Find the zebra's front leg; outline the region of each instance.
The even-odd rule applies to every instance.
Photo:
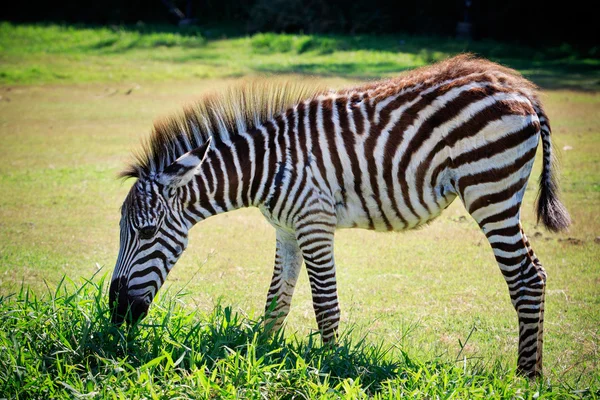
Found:
[[[295,235],[294,234],[278,229],[276,233],[276,248],[274,272],[268,294],[265,309],[266,317],[265,322],[267,327],[274,331],[279,329],[288,315],[294,290],[298,277],[302,262],[302,258]]]
[[[324,343],[331,342],[336,340],[340,317],[340,310],[338,300],[333,247],[334,239],[335,222],[334,215],[327,214],[314,216],[297,224],[296,236],[306,265],[310,284],[314,309],[318,326]]]

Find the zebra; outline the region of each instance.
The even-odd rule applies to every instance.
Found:
[[[109,291],[112,321],[120,325],[126,320],[133,324],[145,316],[156,293],[187,246],[189,228],[208,217],[243,207],[257,207],[276,229],[276,246],[274,270],[267,297],[265,319],[273,330],[280,328],[290,309],[292,297],[303,261],[308,274],[316,320],[324,343],[335,343],[340,318],[333,247],[336,228],[362,228],[380,231],[400,231],[418,227],[438,216],[457,196],[488,239],[508,288],[519,321],[519,336],[517,370],[530,378],[541,375],[546,273],[524,233],[520,218],[520,209],[540,138],[543,146],[543,162],[537,202],[537,218],[551,231],[565,230],[570,224],[570,216],[558,197],[548,119],[539,100],[537,87],[514,70],[467,53],[390,78],[336,91],[320,89],[297,83],[249,82],[221,94],[207,95],[174,115],[155,121],[151,135],[120,176],[136,179],[121,207],[120,248]]]

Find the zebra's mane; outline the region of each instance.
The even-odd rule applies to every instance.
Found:
[[[180,112],[155,122],[150,136],[143,142],[140,150],[134,154],[134,161],[119,174],[122,178],[137,178],[146,177],[153,173],[159,173],[183,154],[200,146],[212,137],[214,142],[228,142],[236,135],[250,131],[303,101],[313,99],[328,92],[313,81],[303,79],[302,83],[269,79],[251,81],[236,85],[221,93],[208,94],[186,107]],[[488,74],[488,78],[501,84],[511,86],[527,93],[529,97],[535,98],[536,87],[515,71],[489,61],[477,58],[471,54],[463,54],[435,64],[405,72],[394,78],[368,83],[362,86],[336,91],[341,95],[368,93],[371,97],[385,98],[406,88],[439,83],[475,74]]]
[[[255,80],[236,85],[221,93],[211,93],[188,105],[179,113],[155,121],[150,136],[143,141],[140,150],[134,153],[134,160],[118,175],[123,178],[139,178],[160,172],[183,154],[198,147],[207,141],[210,136],[215,141],[227,142],[235,135],[250,131],[266,121],[282,113],[302,101],[313,99],[326,91],[311,81],[300,83],[270,79],[270,80]]]

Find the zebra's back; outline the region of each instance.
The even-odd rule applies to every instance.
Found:
[[[297,107],[291,119],[289,143],[294,143],[296,135],[306,142],[308,158],[315,184],[335,205],[338,228],[356,227],[379,230],[400,230],[414,227],[434,219],[458,195],[471,203],[481,197],[476,194],[466,199],[464,191],[478,179],[486,178],[488,188],[480,187],[482,196],[502,184],[514,173],[522,173],[520,166],[533,160],[540,127],[535,109],[537,101],[533,86],[512,71],[491,63],[463,58],[393,80],[325,95]]]

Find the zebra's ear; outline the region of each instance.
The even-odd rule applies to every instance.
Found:
[[[163,170],[157,178],[158,183],[170,188],[176,188],[187,184],[197,172],[202,162],[206,159],[212,138],[209,138],[206,142],[197,148],[184,154]]]

